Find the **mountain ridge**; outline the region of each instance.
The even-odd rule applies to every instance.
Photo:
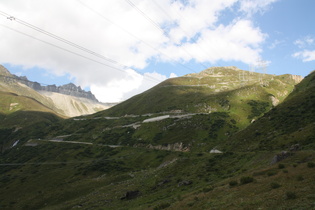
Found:
[[[52,85],[42,86],[40,83],[36,82],[29,81],[25,76],[21,77],[12,74],[4,67],[0,64],[0,84],[1,90],[10,93],[18,94],[19,95],[33,98],[39,102],[52,110],[57,114],[66,117],[73,117],[83,115],[91,114],[108,108],[114,105],[109,103],[100,103],[90,91],[83,91],[79,85],[78,87],[71,83],[64,85],[60,86]],[[19,108],[24,109],[28,106],[20,104]],[[5,112],[10,112],[14,110],[9,109]],[[45,108],[42,108],[38,110],[39,112]],[[10,102],[14,104],[18,102]]]
[[[89,91],[82,90],[80,86],[76,86],[75,84],[71,83],[66,84],[64,85],[56,86],[55,84],[51,85],[41,85],[40,83],[31,81],[25,76],[17,76],[10,73],[6,68],[1,65],[0,66],[0,75],[5,76],[8,80],[11,79],[16,80],[21,83],[26,85],[31,88],[37,91],[43,91],[54,92],[72,96],[85,98],[89,99],[93,101],[99,102],[96,98],[94,94],[93,94]]]

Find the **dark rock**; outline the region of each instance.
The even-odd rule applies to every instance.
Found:
[[[19,77],[19,80],[17,76],[18,81],[37,91],[43,91],[54,92],[63,94],[77,97],[86,98],[95,101],[99,102],[98,101],[94,95],[89,91],[82,90],[80,86],[77,86],[72,83],[60,86],[53,85],[49,85],[43,86],[36,82],[29,81],[26,77]]]
[[[171,181],[167,179],[165,180],[164,180],[158,183],[157,186],[161,186],[165,184],[170,182]]]
[[[272,160],[271,163],[272,164],[274,164],[280,161],[285,159],[291,155],[291,153],[286,151],[282,151],[281,153],[275,155]]]
[[[140,196],[140,191],[138,190],[134,191],[130,191],[126,192],[125,196],[120,199],[122,200],[126,200],[124,199],[128,200],[136,198],[139,196]]]
[[[192,181],[188,180],[184,180],[178,183],[178,187],[182,186],[186,186],[192,184]]]
[[[293,152],[295,152],[299,150],[300,149],[300,145],[298,144],[294,144],[296,145],[292,145],[290,148],[290,151]]]

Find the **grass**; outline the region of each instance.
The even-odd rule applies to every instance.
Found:
[[[298,199],[301,195],[308,194],[312,191],[312,177],[313,169],[308,167],[306,162],[301,164],[297,167],[292,167],[292,162],[303,161],[307,156],[310,162],[314,160],[313,151],[302,151],[283,162],[291,172],[287,174],[279,173],[271,177],[266,175],[266,171],[279,170],[277,166],[269,166],[269,161],[272,156],[272,151],[268,154],[262,153],[241,153],[213,154],[205,153],[201,156],[193,152],[187,153],[154,150],[127,147],[117,148],[101,147],[88,145],[58,144],[37,141],[41,143],[36,147],[18,147],[23,156],[15,156],[15,150],[7,151],[2,157],[1,162],[8,161],[12,162],[39,163],[32,165],[9,166],[2,168],[0,182],[1,188],[7,190],[1,193],[2,200],[1,205],[7,208],[42,208],[46,206],[52,209],[67,209],[77,206],[93,208],[124,209],[127,205],[129,209],[163,208],[178,209],[184,206],[198,208],[208,208],[210,202],[212,207],[229,208],[234,205],[238,208],[253,208],[263,205],[263,200],[270,199],[269,207],[280,205],[284,208],[288,207],[290,199],[286,199],[286,192],[294,191],[297,196],[295,206],[311,206],[310,198],[302,205]],[[127,192],[138,190],[142,194],[138,197],[127,201],[119,199]],[[305,179],[301,182],[294,178],[302,174]],[[184,181],[190,181],[190,185],[178,185]],[[169,164],[161,167],[161,163],[171,162]],[[278,187],[269,183],[275,183],[282,186]],[[256,174],[254,182],[251,174]],[[273,200],[271,196],[275,196],[279,199]],[[292,187],[297,185],[297,189]]]
[[[0,98],[1,96],[0,105],[0,113],[6,114],[10,114],[20,110],[29,111],[38,111],[42,112],[55,113],[51,108],[49,108],[38,101],[32,98],[18,95],[13,93],[0,91]]]
[[[294,84],[289,76],[275,77],[269,83],[256,85],[251,83],[243,86],[234,83],[224,88],[225,84],[215,84],[222,91],[218,94],[209,86],[213,79],[210,75],[205,79],[198,74],[188,77],[169,80],[148,91],[133,98],[106,112],[102,112],[76,120],[71,119],[61,120],[51,115],[38,115],[40,119],[34,124],[23,124],[23,129],[15,131],[14,119],[31,118],[34,113],[23,112],[12,115],[0,115],[1,120],[11,117],[11,126],[1,128],[0,132],[1,138],[8,139],[7,148],[17,139],[22,140],[17,146],[10,149],[2,150],[0,158],[0,187],[5,190],[0,191],[0,207],[6,209],[68,209],[72,208],[93,209],[254,209],[262,208],[267,209],[310,209],[314,207],[314,125],[313,90],[304,85],[292,97],[269,112],[262,114],[271,107],[266,104],[271,94],[278,97],[289,93]],[[172,118],[142,125],[136,129],[124,126],[150,118],[143,113],[155,112],[155,117],[177,109],[187,112],[200,113],[189,118],[179,119]],[[167,151],[146,148],[148,144],[164,146],[181,142],[191,147],[190,152]],[[270,165],[274,156],[294,144],[301,144],[300,149],[291,153],[287,158],[276,164]],[[95,143],[91,145],[53,143],[39,139],[52,139],[57,136],[65,136],[63,141],[81,141]],[[116,119],[107,119],[102,117],[110,115],[123,115],[132,113],[141,115]],[[138,196],[130,199],[121,199],[128,192],[138,192]],[[228,79],[235,80],[235,72],[226,71]],[[209,150],[214,148],[222,150],[222,154],[210,154]],[[245,129],[250,123],[248,116],[260,118]],[[29,139],[38,146],[23,146]],[[122,147],[112,148],[105,144],[118,144]],[[221,68],[214,75],[222,75]],[[217,77],[219,83],[223,83],[222,77]],[[192,86],[197,82],[204,86]],[[210,114],[201,113],[212,109]],[[5,165],[5,163],[17,163],[12,165]],[[149,107],[153,103],[157,105]]]

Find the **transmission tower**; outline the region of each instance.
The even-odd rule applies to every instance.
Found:
[[[267,73],[267,61],[261,60],[257,60],[255,64],[250,64],[249,66],[251,75],[252,74],[255,72],[259,73],[258,78],[259,76],[259,82],[263,82],[263,79]]]

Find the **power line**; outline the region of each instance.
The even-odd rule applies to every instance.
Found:
[[[51,43],[35,37],[31,35],[25,33],[12,28],[4,25],[0,24],[0,26],[4,27],[10,30],[14,31],[23,35],[31,38],[41,42],[57,48],[67,52],[81,57],[89,60],[100,64],[108,67],[111,68],[121,71],[125,73],[125,71],[119,68],[114,67],[104,63],[100,62],[96,60],[80,54],[67,49]]]
[[[173,18],[164,10],[166,9],[164,9],[154,0],[151,1],[166,15],[169,19],[169,20],[173,20]],[[209,56],[207,51],[204,48],[197,44],[197,40],[193,37],[190,37],[191,40],[193,40],[197,47],[204,52],[204,53],[207,57]],[[178,23],[178,28],[185,34],[188,38],[189,36],[186,30],[184,30]],[[179,16],[183,19],[184,18],[180,15],[181,14],[175,13]],[[201,66],[202,64],[205,68],[209,68],[207,67],[201,63]],[[200,38],[202,40],[203,40],[201,36]]]
[[[107,18],[102,14],[96,10],[84,3],[80,0],[77,0],[80,4],[88,9],[99,16],[117,27],[123,31],[127,34],[128,34],[140,42],[143,43],[152,49],[156,51],[167,58],[173,62],[178,64],[184,68],[185,68],[188,70],[196,73],[193,69],[175,60],[158,49],[154,47],[148,43],[138,37],[121,26],[111,20]],[[158,29],[161,31],[161,28]],[[164,35],[164,30],[163,33]]]
[[[139,74],[144,76],[144,78],[148,78],[155,82],[160,82],[160,81],[152,77],[147,75],[145,76],[140,72],[116,61],[108,58],[100,54],[83,47],[56,35],[42,29],[26,22],[19,19],[4,12],[0,11],[0,15],[4,16],[8,19],[12,21],[15,21],[21,24],[39,32],[58,40],[69,45],[88,53],[99,58],[103,59],[116,65],[120,66],[125,69],[129,69],[128,68],[133,70]],[[2,26],[6,28],[34,39],[36,40],[55,47],[68,52],[84,58],[97,63],[122,72],[126,73],[125,71],[119,68],[111,66],[102,62],[100,62],[96,60],[80,54],[67,49],[56,45],[46,41],[42,40],[30,35],[4,25],[0,24]]]
[[[173,41],[171,37],[166,33],[165,32],[159,25],[159,24],[154,21],[147,15],[135,5],[129,0],[124,0],[135,9],[144,17],[153,25],[156,27],[158,27],[159,30],[163,32],[163,34],[171,40]],[[185,48],[185,46],[183,46],[182,50],[188,55],[193,58],[194,56],[188,52]],[[198,63],[204,68],[208,68],[208,67],[201,63]],[[195,70],[194,72],[196,73]]]
[[[135,9],[146,19],[163,34],[167,36],[167,35],[163,29],[161,28],[160,28],[159,24],[154,21],[147,15],[134,4],[129,0],[125,0],[129,5]]]
[[[0,10],[0,14],[4,16],[8,19],[12,21],[15,21],[21,24],[39,32],[49,36],[53,38],[63,42],[74,47],[84,51],[98,57],[106,60],[110,62],[115,64],[119,64],[118,62],[104,56],[100,54],[88,49],[81,46],[65,39],[61,37],[49,32],[42,29],[24,21],[10,15],[1,11]],[[126,67],[125,65],[124,67]]]

